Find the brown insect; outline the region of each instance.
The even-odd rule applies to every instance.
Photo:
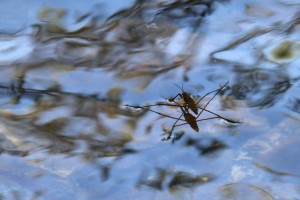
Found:
[[[196,114],[198,114],[198,110],[197,105],[194,100],[188,93],[183,90],[183,84],[182,87],[179,87],[179,86],[175,84],[181,91],[183,93],[179,93],[174,97],[169,99],[169,101],[175,102],[173,101],[177,98],[176,97],[180,96],[184,101],[185,107],[187,106],[190,109]]]
[[[219,118],[227,121],[231,123],[240,123],[221,116],[207,109],[207,108],[210,103],[218,94],[221,91],[227,86],[228,82],[227,83],[220,87],[220,88],[213,91],[207,93],[198,100],[195,102],[193,98],[181,88],[177,85],[175,85],[181,89],[182,93],[177,94],[174,98],[170,98],[169,101],[173,102],[173,104],[165,103],[163,102],[151,105],[143,106],[132,106],[126,105],[130,107],[145,109],[165,117],[171,118],[176,120],[173,124],[170,130],[165,129],[165,131],[168,135],[166,139],[164,140],[170,140],[174,129],[179,126],[186,125],[188,124],[191,128],[197,132],[199,132],[199,127],[197,123],[197,122],[206,120],[215,119]],[[181,114],[178,118],[156,111],[149,108],[155,106],[162,106],[179,107],[181,112]],[[204,107],[198,105],[202,100],[210,94],[213,94],[211,93],[215,93],[205,105]],[[205,111],[213,115],[212,117],[198,119],[204,111]],[[184,100],[184,101],[183,105],[174,100],[179,96]],[[196,115],[191,114],[189,110],[193,111]],[[202,110],[198,114],[198,109]],[[179,121],[183,122],[179,125],[178,123]]]
[[[235,123],[237,123],[229,119],[227,119],[213,112],[206,109],[207,107],[210,103],[218,94],[223,89],[227,86],[228,82],[226,83],[218,89],[210,92],[206,94],[195,103],[198,110],[199,107],[201,110],[200,112],[196,117],[192,115],[192,117],[189,116],[190,120],[189,118],[190,121],[186,120],[186,123],[176,125],[179,120],[177,120],[173,125],[173,129],[178,126],[183,126],[181,125],[189,124],[194,130],[198,132],[198,131],[193,128],[194,124],[194,120],[196,124],[196,122],[201,121],[212,119],[219,118],[223,119],[229,122]],[[210,100],[206,103],[204,107],[197,106],[199,102],[201,102],[205,97],[214,92],[216,92]],[[198,121],[198,119],[201,115],[203,112],[204,111],[205,111],[214,115],[216,116],[214,117],[199,119]],[[185,113],[183,112],[184,117],[185,117]],[[184,111],[182,108],[180,109],[183,111]],[[191,118],[193,117],[194,119]],[[199,131],[199,128],[198,129]]]
[[[215,115],[217,117],[207,118],[208,119],[212,119],[220,117],[222,117],[212,112],[207,110],[206,108],[208,105],[222,89],[226,86],[227,86],[228,82],[220,88],[216,90],[210,92],[206,94],[196,102],[194,100],[190,95],[183,90],[183,87],[180,88],[177,84],[176,86],[181,89],[182,93],[177,94],[173,99],[173,101],[178,96],[179,96],[184,99],[185,103],[183,106],[179,105],[178,105],[180,108],[182,112],[182,114],[174,124],[173,123],[172,130],[177,126],[183,125],[185,124],[189,124],[191,128],[197,132],[199,132],[199,128],[197,124],[198,119],[203,112],[205,110],[210,113]],[[214,92],[216,92],[214,96],[208,101],[204,108],[201,108],[201,111],[198,115],[198,105],[205,97]],[[182,119],[181,118],[183,115],[186,122],[186,123],[178,125],[177,124],[178,121]],[[190,113],[189,113],[188,109],[190,109],[198,116],[195,116]],[[198,121],[206,120],[207,119],[202,119]]]
[[[196,117],[190,113],[189,112],[187,107],[180,107],[181,111],[182,111],[182,115],[184,116],[185,121],[189,124],[191,128],[197,132],[199,132],[199,128],[197,124]]]

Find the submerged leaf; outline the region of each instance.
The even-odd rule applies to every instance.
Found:
[[[297,41],[289,40],[283,40],[265,49],[264,53],[266,57],[266,58],[275,63],[284,64],[284,63],[288,63],[298,58],[298,57],[300,53],[299,44]]]
[[[169,188],[172,190],[179,186],[188,187],[186,188],[191,188],[197,186],[197,185],[206,183],[210,181],[214,178],[212,175],[208,175],[196,176],[183,172],[179,172],[175,174],[175,175],[172,179],[169,184]]]
[[[280,59],[287,59],[293,56],[292,47],[292,42],[287,40],[288,41],[284,41],[278,45],[279,46],[272,51],[272,52],[275,58]]]

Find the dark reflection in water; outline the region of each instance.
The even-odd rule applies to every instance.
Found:
[[[177,192],[175,191],[180,190],[181,187],[186,188],[192,188],[197,186],[203,184],[210,182],[215,177],[212,175],[203,175],[197,176],[183,172],[175,172],[169,169],[157,169],[155,174],[153,178],[149,179],[142,177],[140,179],[138,183],[138,187],[143,185],[154,188],[160,190],[166,189],[165,186],[172,192]]]
[[[259,107],[264,108],[274,106],[277,102],[283,98],[287,91],[291,86],[291,82],[290,78],[287,73],[283,70],[279,69],[274,70],[264,69],[244,69],[240,66],[236,66],[238,67],[234,67],[234,74],[236,74],[235,79],[229,91],[226,92],[225,102],[229,104],[234,103],[234,100],[243,100],[247,102],[247,106],[254,107]],[[232,101],[229,100],[232,99]]]
[[[0,147],[0,176],[3,181],[0,185],[0,199],[141,199],[196,199],[200,196],[206,199],[218,199],[218,197],[241,199],[246,196],[250,199],[273,199],[273,192],[279,199],[287,194],[277,188],[300,184],[297,178],[291,182],[284,180],[275,184],[269,174],[284,173],[284,175],[298,174],[298,169],[286,167],[290,164],[298,165],[296,142],[283,142],[282,138],[293,136],[297,142],[299,125],[289,126],[290,122],[299,119],[299,34],[297,27],[299,20],[298,4],[288,5],[284,2],[228,1],[222,0],[190,1],[147,1],[139,0],[117,4],[99,0],[90,8],[86,8],[83,13],[74,12],[72,5],[67,8],[43,5],[33,11],[36,17],[28,27],[16,28],[17,32],[10,34],[2,33],[0,39]],[[178,91],[174,84],[182,85],[192,96],[199,97],[228,81],[228,86],[211,102],[209,109],[243,122],[240,127],[220,120],[209,120],[201,122],[197,133],[183,127],[177,131],[172,142],[161,142],[163,128],[174,122],[143,110],[128,109],[125,104],[142,106],[176,95]],[[289,190],[291,198],[298,199],[299,188]],[[106,16],[108,5],[120,8]],[[279,163],[282,156],[288,156],[287,165]],[[181,116],[177,109],[167,108],[176,116]],[[32,2],[23,5],[25,10],[31,7]],[[273,120],[275,111],[280,125]],[[265,152],[259,152],[260,147],[265,147]],[[271,183],[264,191],[265,182]],[[254,167],[260,176],[255,176]],[[262,135],[263,140],[255,138]]]
[[[135,123],[135,121],[131,121],[131,119],[137,119],[144,115],[145,112],[134,113],[127,109],[122,108],[120,104],[119,93],[119,89],[110,90],[105,98],[89,95],[86,96],[79,94],[64,92],[54,89],[45,90],[27,89],[24,88],[19,84],[10,86],[1,86],[2,91],[1,94],[7,96],[11,96],[10,103],[13,107],[22,104],[23,99],[28,99],[34,103],[28,113],[23,114],[19,113],[2,112],[2,118],[6,121],[6,125],[11,124],[15,130],[21,129],[23,133],[19,137],[28,137],[33,134],[49,139],[49,143],[54,143],[49,146],[50,152],[62,153],[66,153],[71,151],[75,148],[74,143],[77,140],[85,140],[90,146],[90,150],[93,151],[99,152],[101,157],[106,155],[104,148],[122,147],[126,143],[130,141],[130,138],[126,139],[113,139],[111,142],[107,141],[102,144],[94,141],[93,137],[97,137],[97,135],[82,135],[73,131],[72,135],[65,135],[61,132],[68,134],[67,127],[74,125],[72,121],[81,118],[91,119],[96,125],[95,130],[97,130],[105,135],[111,134],[109,128],[97,118],[98,112],[105,113],[110,119],[122,115],[126,117],[130,117],[129,123]],[[58,111],[57,108],[66,109],[70,109],[66,112],[70,112],[71,116],[57,117],[49,121],[42,123],[38,120],[44,114],[48,112],[54,112]],[[26,138],[22,138],[22,142],[26,142]],[[116,149],[110,153],[116,152]],[[106,153],[109,155],[110,150]],[[86,125],[90,125],[88,121]],[[45,147],[45,143],[41,145]],[[130,150],[125,151],[130,152]]]
[[[214,152],[224,149],[222,148],[226,148],[226,144],[225,144],[221,141],[214,139],[211,141],[206,141],[196,140],[191,138],[187,140],[186,143],[187,146],[195,146],[196,149],[199,150],[201,155],[209,154],[216,153]],[[207,143],[209,144],[206,144]]]

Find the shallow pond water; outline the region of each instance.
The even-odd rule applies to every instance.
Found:
[[[79,3],[63,1],[31,0],[25,2],[17,0],[1,1],[0,24],[0,179],[0,199],[52,199],[62,200],[69,199],[91,200],[95,199],[213,199],[300,199],[300,164],[298,143],[300,139],[300,87],[300,0],[212,0],[202,1],[176,0],[172,1],[156,0],[151,1],[135,0],[125,1],[117,0],[113,1],[95,0]],[[174,96],[185,93],[197,102],[198,120],[195,127],[191,102],[186,104],[190,100]]]

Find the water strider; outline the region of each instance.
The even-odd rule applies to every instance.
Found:
[[[207,109],[207,108],[210,103],[219,93],[221,91],[228,85],[228,81],[225,84],[218,89],[212,91],[207,93],[196,102],[191,98],[191,96],[182,90],[182,93],[177,94],[176,96],[170,99],[169,100],[169,101],[174,103],[168,104],[170,103],[159,103],[150,105],[140,106],[136,106],[126,105],[127,107],[142,109],[150,111],[162,116],[172,119],[176,120],[171,127],[170,130],[165,130],[165,131],[168,135],[166,139],[167,140],[169,140],[172,136],[172,134],[175,128],[181,126],[188,124],[191,128],[197,132],[199,132],[199,127],[197,123],[197,122],[219,118],[231,123],[241,123],[224,117],[218,114]],[[174,117],[168,114],[163,113],[152,109],[149,107],[156,107],[158,106],[179,107],[181,114],[179,117]],[[206,103],[204,107],[202,107],[198,104],[206,97],[210,94],[213,94],[211,93],[215,93],[211,99]],[[215,116],[212,117],[198,119],[204,111],[205,111]],[[182,105],[175,101],[175,100],[177,96],[179,96],[183,98],[185,102]],[[190,109],[196,114],[198,115],[194,115],[189,112],[189,108]],[[184,123],[178,124],[176,124],[180,121]],[[198,114],[198,109],[202,110]],[[193,108],[196,108],[197,112],[193,110],[196,110]],[[183,117],[184,119],[181,118]]]

